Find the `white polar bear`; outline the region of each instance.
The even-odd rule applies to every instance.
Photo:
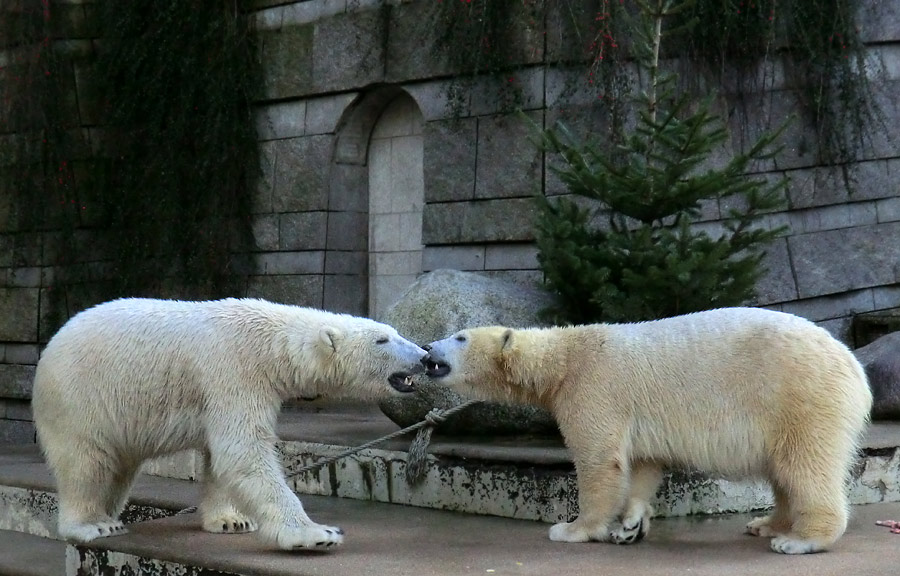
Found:
[[[341,529],[313,523],[286,482],[274,445],[276,420],[283,399],[316,395],[367,398],[412,391],[411,375],[424,369],[420,361],[427,352],[400,336],[392,327],[364,318],[249,299],[194,302],[122,298],[78,313],[50,340],[37,366],[33,394],[33,412],[39,440],[56,479],[60,501],[58,531],[61,538],[81,542],[126,531],[118,517],[126,502],[130,486],[144,460],[186,449],[198,449],[204,457],[204,486],[201,507],[203,529],[212,532],[249,532],[259,527],[259,537],[284,549],[303,547],[329,547],[343,542]]]
[[[552,540],[574,542],[592,540],[628,543],[641,539],[649,528],[650,500],[659,487],[663,466],[684,467],[726,475],[758,475],[768,478],[774,490],[775,508],[771,515],[753,520],[747,527],[748,533],[772,538],[772,550],[792,554],[821,551],[842,536],[849,518],[845,484],[873,401],[864,372],[852,353],[824,330],[797,316],[761,309],[731,307],[650,322],[519,330],[491,326],[466,330],[428,346],[427,374],[467,394],[487,400],[531,403],[544,406],[554,414],[574,458],[578,480],[580,516],[573,522],[554,525],[549,532]],[[621,512],[621,524],[612,523]]]

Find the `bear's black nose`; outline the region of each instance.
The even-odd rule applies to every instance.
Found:
[[[423,345],[422,348],[423,349],[426,351],[430,351],[432,349],[431,345],[425,344],[427,345]]]

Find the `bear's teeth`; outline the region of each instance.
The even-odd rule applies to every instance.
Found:
[[[406,376],[404,379],[404,385],[409,386],[413,385],[412,384],[412,376]]]

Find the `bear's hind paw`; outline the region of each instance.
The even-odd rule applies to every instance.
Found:
[[[806,554],[819,552],[824,550],[825,546],[821,543],[815,540],[797,538],[787,535],[774,537],[770,544],[772,550],[779,553],[792,555],[797,554]]]
[[[642,540],[648,531],[647,523],[642,517],[638,517],[634,524],[628,524],[626,518],[623,523],[614,525],[612,529],[609,533],[609,541],[616,544],[622,545],[633,544]]]
[[[642,500],[633,499],[620,520],[615,523],[611,528],[608,535],[608,540],[613,543],[618,544],[633,544],[642,540],[648,534],[650,527],[650,518],[653,511],[649,504]]]
[[[549,537],[551,541],[576,543],[583,542],[587,542],[591,540],[597,540],[601,541],[606,539],[607,533],[606,529],[602,530],[603,537],[599,537],[600,531],[594,536],[589,531],[582,527],[578,521],[570,522],[557,523],[550,528]]]
[[[745,527],[745,533],[751,535],[766,538],[773,538],[784,534],[790,531],[790,524],[785,525],[783,529],[779,530],[778,526],[784,525],[774,522],[772,514],[767,516],[757,517],[748,522]]]

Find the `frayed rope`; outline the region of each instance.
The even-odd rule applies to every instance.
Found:
[[[422,421],[382,437],[318,461],[290,471],[285,475],[288,478],[317,469],[366,449],[417,430],[417,434],[409,447],[406,470],[406,479],[409,484],[416,485],[424,479],[427,459],[427,451],[434,429],[448,418],[467,408],[472,405],[481,402],[477,400],[469,400],[456,406],[446,409],[433,408]]]

